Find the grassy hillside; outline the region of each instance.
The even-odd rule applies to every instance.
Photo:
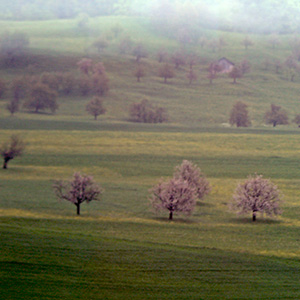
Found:
[[[165,37],[153,29],[146,21],[127,17],[104,17],[90,20],[88,29],[78,29],[76,20],[23,22],[2,22],[2,32],[8,29],[12,32],[16,30],[25,32],[30,37],[30,47],[25,55],[27,63],[17,68],[2,68],[0,77],[9,81],[16,75],[32,73],[38,75],[45,71],[70,71],[79,77],[76,62],[83,57],[90,56],[95,62],[102,61],[106,68],[110,81],[110,93],[104,98],[108,113],[101,119],[110,121],[114,120],[127,122],[129,105],[145,98],[168,109],[170,117],[170,123],[192,126],[219,126],[223,123],[227,123],[232,105],[237,101],[241,100],[248,104],[251,117],[254,127],[261,127],[264,123],[263,118],[265,112],[272,103],[283,106],[288,112],[291,121],[299,111],[298,105],[298,96],[300,76],[296,74],[295,82],[290,82],[287,70],[282,69],[276,75],[274,63],[278,59],[282,64],[292,52],[290,43],[296,38],[292,36],[278,36],[280,44],[273,50],[269,42],[270,36],[249,35],[255,44],[246,51],[241,44],[245,34],[211,31],[203,31],[203,35],[207,38],[208,42],[222,37],[228,45],[219,50],[214,51],[207,45],[203,48],[193,45],[183,47],[186,53],[194,53],[200,58],[194,69],[198,76],[198,80],[189,85],[186,77],[188,66],[181,67],[176,72],[176,77],[170,80],[168,84],[163,84],[163,79],[157,76],[160,65],[157,61],[157,50],[164,48],[171,55],[182,47],[176,40]],[[224,56],[237,64],[244,59],[248,60],[251,65],[251,72],[239,79],[236,85],[232,84],[232,80],[225,75],[221,75],[210,85],[207,76],[209,63]],[[91,97],[79,97],[72,95],[68,97],[60,95],[58,100],[60,107],[56,116],[42,116],[41,119],[67,119],[74,116],[81,121],[87,121],[91,118],[85,113],[85,106]],[[147,76],[139,84],[133,74],[137,66],[135,59],[130,52],[126,55],[120,55],[118,48],[123,38],[129,36],[135,44],[142,43],[148,51],[148,57],[141,60]],[[91,45],[100,36],[108,36],[108,46],[100,56]],[[0,115],[2,119],[9,115],[4,108],[11,94],[7,93],[0,102],[1,111]],[[111,30],[117,24],[123,29],[118,38],[113,38]],[[28,112],[18,113],[18,119],[28,119]],[[266,58],[269,62],[268,70],[265,67]],[[41,117],[29,115],[29,119]]]
[[[25,157],[10,161],[9,169],[0,171],[1,181],[1,293],[5,299],[84,299],[159,299],[235,299],[298,299],[300,295],[299,286],[299,248],[298,242],[299,220],[299,174],[297,166],[299,161],[299,137],[293,134],[276,136],[267,134],[181,133],[160,132],[72,131],[58,130],[46,131],[13,131],[24,136],[28,144]],[[212,192],[204,201],[199,202],[193,216],[188,218],[176,214],[174,222],[167,222],[168,212],[154,215],[148,203],[149,189],[162,177],[166,178],[172,175],[173,169],[183,159],[189,159],[198,164],[207,175],[212,187]],[[251,216],[238,217],[227,208],[238,181],[253,172],[263,173],[267,177],[271,177],[285,195],[282,217],[273,220],[259,216],[256,224],[252,223]],[[91,174],[105,190],[101,201],[82,205],[82,215],[77,218],[74,204],[56,201],[51,185],[55,179],[69,177],[76,170]],[[1,130],[1,140],[7,139],[12,131]]]
[[[176,77],[166,84],[157,75],[158,64],[155,52],[164,47],[170,54],[180,48],[178,42],[155,31],[146,20],[121,17],[104,17],[90,20],[89,29],[79,31],[75,21],[0,22],[1,31],[24,30],[30,38],[30,47],[23,55],[22,63],[14,68],[8,68],[1,64],[0,78],[10,82],[15,77],[25,74],[38,75],[43,72],[68,71],[79,77],[76,62],[86,56],[104,63],[110,80],[110,92],[103,98],[107,113],[96,121],[84,110],[91,96],[82,97],[76,92],[68,96],[58,95],[59,108],[56,114],[44,113],[35,114],[23,108],[11,118],[5,108],[12,95],[8,90],[0,101],[0,144],[14,134],[21,136],[27,144],[24,156],[10,161],[7,170],[0,169],[0,294],[3,299],[264,299],[300,299],[299,205],[300,159],[299,128],[294,124],[272,128],[263,124],[263,115],[271,103],[282,105],[288,112],[291,120],[298,111],[299,76],[291,83],[285,70],[276,75],[274,65],[265,70],[264,62],[266,58],[284,60],[291,53],[290,36],[280,36],[280,45],[272,51],[266,36],[251,36],[255,44],[246,51],[240,43],[245,35],[227,32],[203,31],[208,38],[224,37],[229,45],[215,53],[208,47],[193,46],[186,50],[199,54],[200,60],[194,68],[199,78],[190,87],[186,78],[187,65],[176,71]],[[154,213],[149,204],[149,189],[162,178],[170,178],[174,168],[186,158],[197,164],[206,175],[213,189],[203,201],[199,201],[191,217],[175,214],[173,223],[168,221],[168,212]],[[259,215],[255,224],[251,220],[251,216],[238,216],[227,208],[237,183],[254,173],[262,174],[276,184],[284,195],[283,215],[275,219]],[[97,202],[82,205],[81,216],[77,217],[74,204],[56,200],[52,187],[54,179],[68,179],[76,170],[91,175],[104,189],[103,197]],[[227,76],[220,76],[210,86],[206,70],[210,62],[224,56],[235,62],[247,58],[251,64],[251,72],[239,80],[235,86]],[[145,98],[168,109],[170,121],[164,124],[140,124],[127,121],[129,105]],[[137,66],[132,54],[118,55],[118,44],[127,34],[136,43],[141,42],[146,45],[150,55],[140,63],[145,67],[146,77],[138,83],[132,73]],[[253,124],[252,128],[232,128],[227,126],[231,106],[239,99],[248,103]],[[90,46],[100,34],[107,34],[118,23],[123,29],[121,36],[111,40],[107,49],[99,56]]]

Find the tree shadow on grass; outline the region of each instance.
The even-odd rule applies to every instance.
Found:
[[[201,207],[205,207],[209,208],[214,207],[214,205],[210,203],[202,202],[197,201],[196,204],[196,206]]]
[[[237,217],[235,218],[230,218],[229,221],[230,223],[239,224],[263,224],[278,225],[282,223],[282,220],[276,219],[267,218],[261,217],[257,217],[256,221],[252,221],[252,218],[250,217]]]
[[[37,115],[43,115],[52,116],[53,114],[54,113],[42,111],[34,112],[36,111],[27,111],[28,114]]]
[[[194,220],[188,217],[176,216],[174,216],[172,220],[169,220],[167,216],[165,217],[158,217],[154,218],[154,220],[166,223],[175,224],[194,224],[199,223]]]

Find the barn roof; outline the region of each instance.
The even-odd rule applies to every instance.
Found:
[[[221,58],[217,61],[219,62],[226,61],[228,63],[232,65],[235,65],[233,62],[224,57]]]

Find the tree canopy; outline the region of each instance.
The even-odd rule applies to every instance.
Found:
[[[256,212],[265,213],[269,216],[281,214],[280,205],[282,196],[276,185],[274,185],[270,180],[262,178],[262,175],[256,175],[254,176],[249,176],[248,179],[238,185],[235,191],[233,198],[232,207],[239,212],[237,213],[243,214],[251,212],[253,221],[256,221]]]
[[[79,172],[75,172],[72,179],[68,181],[55,181],[54,186],[53,184],[54,191],[58,199],[66,200],[74,204],[77,208],[77,215],[80,215],[80,205],[84,202],[88,203],[94,200],[98,200],[99,196],[103,193],[101,187],[97,185],[94,181],[92,176],[85,175]]]
[[[0,153],[4,160],[3,169],[7,169],[7,165],[9,161],[16,157],[21,156],[23,153],[25,148],[25,144],[23,140],[18,136],[16,135],[12,135],[10,138],[10,140],[6,142],[4,142],[0,148]]]

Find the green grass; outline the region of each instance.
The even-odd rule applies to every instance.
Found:
[[[300,295],[299,284],[299,196],[298,189],[300,178],[298,170],[299,154],[299,134],[255,134],[198,132],[198,133],[130,131],[2,130],[0,134],[1,141],[5,139],[13,132],[24,136],[27,142],[26,155],[10,162],[9,169],[0,171],[1,183],[1,293],[7,299],[130,299],[298,299]],[[167,222],[167,212],[157,215],[152,212],[148,202],[149,190],[160,178],[171,176],[174,167],[185,158],[190,159],[199,165],[206,174],[212,186],[212,192],[204,201],[198,204],[194,213],[190,218],[176,215],[174,222]],[[251,216],[239,217],[228,210],[228,204],[238,181],[255,171],[271,178],[285,195],[282,216],[274,220],[259,216],[256,225],[251,220]],[[77,170],[90,174],[105,188],[101,201],[82,205],[82,216],[75,217],[75,207],[69,203],[56,201],[52,188],[52,182],[57,178],[67,179]]]
[[[255,44],[246,51],[241,44],[245,34],[214,31],[204,31],[208,39],[222,37],[227,41],[228,45],[219,51],[213,52],[208,47],[192,46],[186,47],[185,51],[196,53],[200,58],[200,62],[194,67],[199,79],[190,86],[186,77],[188,65],[176,70],[176,77],[170,80],[168,84],[163,84],[163,80],[157,76],[159,67],[156,56],[158,49],[165,48],[170,55],[181,47],[175,40],[164,36],[150,27],[149,22],[138,18],[120,17],[103,17],[90,20],[90,29],[86,32],[81,32],[76,26],[76,20],[59,20],[27,22],[2,22],[0,33],[9,28],[11,32],[18,30],[26,32],[30,38],[31,43],[19,68],[1,70],[1,78],[9,80],[15,76],[28,73],[39,74],[45,71],[70,71],[78,77],[76,62],[83,57],[90,56],[95,62],[102,61],[106,68],[110,82],[110,91],[104,98],[104,104],[107,109],[106,115],[100,117],[107,121],[127,122],[129,105],[146,98],[154,103],[167,108],[170,118],[170,123],[177,126],[184,125],[195,127],[214,126],[227,126],[230,111],[233,104],[241,100],[248,104],[253,127],[264,127],[264,115],[271,103],[281,106],[287,110],[291,121],[299,111],[298,100],[300,76],[296,76],[295,82],[289,82],[287,71],[281,70],[279,74],[275,73],[274,61],[278,59],[283,63],[292,52],[290,42],[294,36],[284,35],[280,36],[281,44],[273,51],[268,43],[268,36],[260,35],[250,35]],[[20,119],[45,119],[64,120],[76,117],[79,121],[87,121],[92,119],[85,111],[85,106],[91,97],[80,97],[76,94],[68,97],[58,96],[59,107],[56,116],[33,116],[24,110],[16,115]],[[210,62],[224,56],[236,63],[246,58],[251,63],[251,72],[238,80],[236,85],[232,85],[232,80],[225,75],[220,75],[210,86],[207,77],[207,68]],[[147,74],[141,83],[137,83],[133,73],[136,68],[135,58],[129,53],[125,55],[118,55],[118,45],[125,36],[130,36],[135,43],[142,42],[148,50],[149,56],[141,61]],[[123,28],[122,34],[118,37],[109,41],[109,47],[100,54],[90,47],[98,36],[109,34],[112,27],[117,24]],[[7,117],[8,113],[4,108],[10,96],[8,92],[0,102],[0,118]],[[264,67],[264,62],[267,57],[271,64],[267,71]],[[296,128],[292,123],[289,128]]]
[[[300,140],[299,129],[294,124],[272,128],[263,124],[263,116],[270,103],[284,106],[291,119],[298,111],[299,76],[294,84],[288,81],[285,73],[276,74],[272,68],[264,71],[263,64],[265,58],[284,60],[290,53],[289,36],[281,36],[280,47],[272,52],[265,36],[252,35],[255,45],[246,52],[240,44],[244,34],[213,31],[204,32],[210,37],[225,37],[229,46],[214,54],[209,48],[191,47],[202,59],[196,68],[199,80],[188,87],[186,76],[187,66],[176,71],[176,77],[165,85],[157,75],[156,51],[164,46],[170,52],[179,48],[177,42],[150,28],[147,20],[121,17],[104,17],[91,20],[89,32],[78,31],[75,20],[23,22],[0,22],[1,31],[24,30],[30,36],[31,46],[24,55],[25,63],[13,69],[1,68],[0,77],[9,81],[15,76],[29,73],[38,74],[44,71],[70,71],[77,75],[76,62],[88,54],[96,61],[103,61],[110,79],[110,90],[103,100],[108,113],[95,122],[85,111],[85,106],[91,97],[59,96],[58,100],[60,107],[56,114],[33,114],[23,109],[13,117],[9,117],[5,106],[11,95],[6,93],[0,103],[0,144],[14,134],[19,134],[27,143],[24,156],[10,161],[7,170],[0,170],[0,294],[3,299],[266,299],[300,299],[299,281],[300,277],[299,222],[300,206],[299,183]],[[149,204],[149,189],[161,179],[172,176],[173,168],[187,158],[196,163],[207,176],[213,189],[209,196],[199,203],[191,217],[175,214],[173,222],[168,222],[168,212],[154,213]],[[275,219],[258,216],[257,222],[253,223],[250,216],[237,216],[227,208],[237,183],[256,172],[276,183],[284,195],[283,215]],[[55,179],[68,179],[76,171],[91,174],[105,190],[100,201],[82,205],[81,216],[76,217],[76,207],[70,203],[56,200],[52,188]],[[252,71],[234,85],[228,77],[222,76],[209,86],[206,69],[209,62],[224,56],[236,62],[246,57],[252,64]],[[170,116],[170,123],[156,125],[127,122],[129,105],[144,98],[167,108]],[[147,73],[139,85],[132,74],[136,66],[133,55],[117,56],[118,42],[128,34],[136,42],[146,43],[150,56],[142,61]],[[239,100],[247,101],[253,122],[252,128],[233,128],[226,125],[232,104]],[[108,32],[117,23],[124,28],[123,35],[112,41],[103,54],[98,54],[88,47],[99,36]]]

